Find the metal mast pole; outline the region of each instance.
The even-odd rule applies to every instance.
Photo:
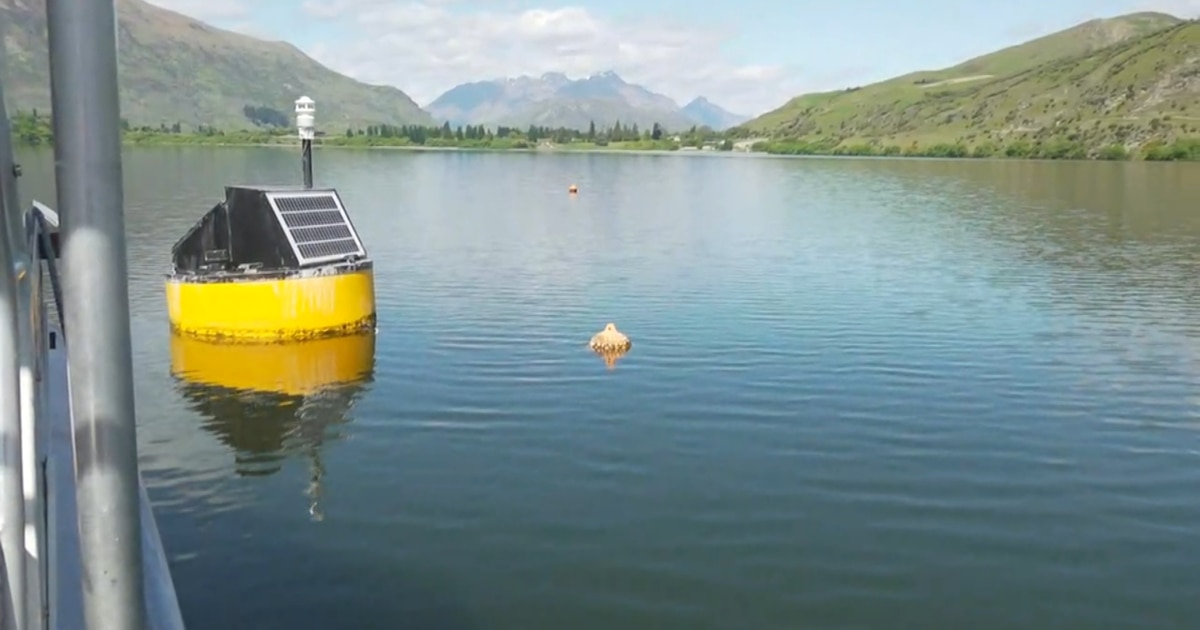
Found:
[[[146,626],[139,504],[139,489],[123,200],[115,8],[113,0],[47,0],[47,7],[58,202],[60,207],[64,310],[72,414],[85,617],[89,630],[144,630]]]
[[[312,139],[304,139],[302,142],[302,156],[303,184],[305,189],[311,189],[313,185],[312,152]]]
[[[25,233],[11,234],[10,213],[18,213],[10,131],[6,112],[3,106],[3,91],[0,87],[0,202],[0,210],[4,213],[0,237],[0,548],[3,552],[3,562],[10,601],[3,604],[11,611],[11,619],[17,628],[27,628],[25,554],[25,500],[23,486],[21,395],[20,376],[21,368],[20,317],[13,245]]]

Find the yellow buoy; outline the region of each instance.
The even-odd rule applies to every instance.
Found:
[[[573,195],[578,193],[578,186],[574,184],[573,184],[568,187],[568,192]]]
[[[202,338],[238,341],[276,341],[309,339],[373,331],[376,322],[373,264],[335,189],[324,190],[233,186],[226,188],[226,200],[213,208],[173,246],[173,270],[166,280],[167,311],[172,329],[179,334]]]

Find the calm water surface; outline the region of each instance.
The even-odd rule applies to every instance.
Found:
[[[231,182],[290,183],[298,178],[298,157],[281,149],[145,149],[128,152],[125,164],[135,355],[143,460],[186,617],[191,628],[647,629],[850,628],[1197,628],[1200,618],[1200,167],[1188,165],[781,159],[734,156],[554,155],[319,151],[317,183],[338,186],[375,258],[380,328],[377,339],[242,356],[170,341],[161,287],[171,245]],[[610,370],[583,343],[609,320],[633,337],[634,349]],[[25,193],[52,199],[47,154],[26,155]],[[302,392],[304,377],[352,381],[320,394]],[[239,393],[212,384],[234,387],[273,381],[276,393]],[[172,357],[190,367],[172,377]]]

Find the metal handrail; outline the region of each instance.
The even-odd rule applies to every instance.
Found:
[[[51,384],[46,377],[48,353],[46,344],[42,342],[47,333],[47,319],[43,303],[42,267],[36,256],[38,239],[44,225],[35,211],[24,213],[26,270],[25,287],[21,288],[23,318],[28,324],[27,358],[21,363],[32,371],[29,418],[22,423],[23,479],[26,503],[25,547],[27,555],[26,576],[27,623],[33,628],[48,629],[48,611],[49,577],[47,558],[47,540],[46,495],[43,475],[46,448],[44,412]]]
[[[139,480],[139,517],[142,534],[140,545],[144,562],[143,570],[145,599],[144,604],[148,627],[158,630],[184,630],[184,624],[164,548],[145,487]],[[31,252],[37,252],[36,246],[40,243],[47,255],[45,275],[53,289],[55,306],[59,320],[63,320],[60,281],[54,261],[56,253],[50,237],[50,231],[58,226],[57,213],[35,200],[25,216]],[[29,305],[35,324],[41,331],[43,340],[48,331],[46,312],[42,307],[44,283],[39,282],[41,274],[34,274],[34,295]],[[39,344],[35,363],[43,374],[48,361],[49,347],[45,344]],[[51,597],[55,593],[47,575],[43,587]],[[65,345],[67,341],[64,331],[60,344]],[[48,523],[43,519],[43,527]]]
[[[40,264],[36,265],[31,257],[23,217],[17,206],[10,205],[5,220],[11,267],[15,282],[18,378],[19,435],[21,476],[22,526],[19,535],[23,552],[14,572],[19,571],[25,576],[21,583],[12,585],[14,592],[21,594],[21,601],[14,610],[19,622],[31,627],[40,627],[45,600],[44,596],[41,561],[44,556],[44,547],[40,521],[41,501],[38,460],[41,447],[37,422],[38,392],[36,385],[37,363],[33,319],[37,313],[30,310],[35,276],[40,272]],[[6,202],[11,204],[16,197],[15,180],[18,172],[15,164],[8,169],[11,180],[5,188]],[[6,140],[11,145],[11,133]]]
[[[169,568],[137,464],[121,179],[115,45],[115,8],[111,2],[47,1],[58,198],[65,209],[62,230],[63,263],[61,276],[49,232],[58,222],[56,212],[37,202],[29,209],[19,208],[9,123],[0,88],[0,628],[21,630],[48,629],[51,623],[79,630],[182,630],[184,626]],[[64,342],[52,358],[48,343],[53,338],[43,306],[44,272],[48,275],[61,327],[72,331],[71,348]],[[38,251],[46,252],[44,270]]]
[[[0,228],[4,229],[0,237],[0,548],[4,556],[5,581],[10,595],[8,601],[14,626],[18,628],[28,628],[27,621],[25,526],[28,522],[25,507],[23,430],[22,405],[24,391],[22,385],[22,337],[20,293],[18,283],[20,252],[24,247],[20,231],[14,231],[13,223],[20,218],[15,184],[16,170],[10,149],[11,138],[7,115],[3,107],[4,95],[0,85],[0,207]]]
[[[49,228],[59,229],[60,224],[57,212],[35,199],[27,216],[26,223],[31,233],[29,248],[30,252],[41,250],[45,255],[44,259],[47,266],[47,275],[50,281],[55,306],[59,319],[59,324],[65,340],[66,332],[62,316],[63,310],[63,303],[61,283],[57,262],[57,252],[51,239]]]
[[[51,583],[51,567],[46,557],[48,525],[45,507],[46,495],[39,489],[30,504],[37,507],[25,514],[27,535],[23,551],[39,563],[25,563],[25,582],[18,582],[5,570],[7,554],[0,549],[0,628],[48,628],[49,603],[56,589]],[[139,546],[144,560],[144,611],[149,627],[158,630],[183,630],[184,624],[163,546],[144,486],[139,480],[139,518],[142,534]],[[45,270],[33,259],[27,267],[34,270],[27,274],[31,290],[29,300],[18,300],[18,314],[31,320],[34,339],[47,340],[49,332],[47,311],[42,308],[45,286],[43,275],[52,287],[54,309],[62,320],[61,280],[54,262],[56,253],[50,235],[58,222],[56,212],[37,201],[24,214],[26,254],[33,257],[40,246],[47,256]],[[35,398],[38,410],[46,410],[46,397],[51,395],[47,367],[50,347],[45,343],[32,344],[34,352],[27,362],[34,367],[37,389]],[[34,458],[35,480],[39,484],[46,481],[44,467],[46,452],[41,445],[44,422],[38,422],[32,435],[21,433],[22,445],[36,438],[37,453]],[[20,602],[26,602],[25,621],[21,626],[15,622]],[[11,254],[7,239],[0,239],[0,254],[6,257]],[[6,278],[15,280],[15,274],[2,274]],[[34,418],[47,420],[37,413]],[[65,334],[61,343],[66,344]]]

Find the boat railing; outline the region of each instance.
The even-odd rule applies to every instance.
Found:
[[[137,463],[116,72],[114,3],[47,0],[55,145],[56,190],[63,217],[42,203],[20,206],[11,132],[0,85],[0,335],[0,629],[180,630],[184,627],[167,559]]]

